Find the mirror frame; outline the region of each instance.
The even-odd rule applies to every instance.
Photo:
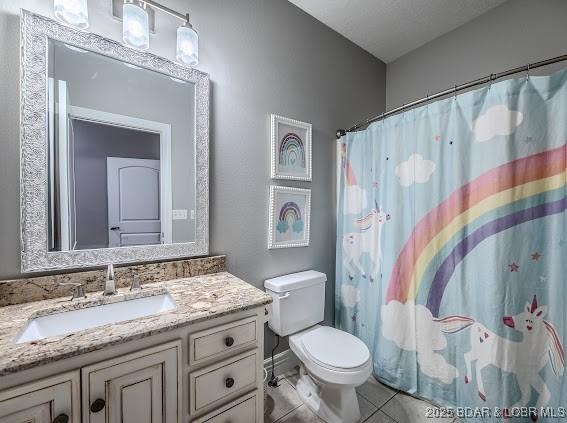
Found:
[[[68,27],[53,20],[22,9],[20,16],[20,42],[21,47],[20,70],[20,188],[21,266],[22,272],[30,272],[99,266],[109,264],[156,261],[168,259],[209,255],[209,96],[210,88],[209,75],[150,53],[136,50],[102,36]],[[66,251],[48,251],[48,142],[47,91],[48,39],[52,39],[195,84],[195,202],[196,206],[195,221],[195,238],[194,242],[140,246]]]

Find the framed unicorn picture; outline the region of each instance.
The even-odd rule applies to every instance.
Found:
[[[312,181],[312,125],[307,123],[273,114],[271,116],[271,179],[280,179]]]
[[[308,246],[310,237],[310,214],[311,190],[292,187],[275,186],[271,185],[270,190],[269,211],[268,248],[271,249]]]

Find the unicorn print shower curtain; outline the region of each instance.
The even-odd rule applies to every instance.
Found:
[[[567,70],[548,77],[523,77],[488,86],[399,114],[339,139],[337,268],[336,273],[336,325],[360,337],[371,349],[375,375],[387,384],[445,406],[458,407],[453,411],[473,421],[498,421],[505,415],[517,421],[541,420],[547,415],[567,421],[567,387],[564,346],[567,339],[567,227],[566,223],[567,117]]]

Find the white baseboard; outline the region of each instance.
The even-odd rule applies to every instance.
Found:
[[[274,356],[274,372],[276,376],[282,375],[291,370],[300,363],[294,353],[289,349],[288,349]],[[264,367],[267,371],[269,376],[271,375],[271,357],[264,360]]]

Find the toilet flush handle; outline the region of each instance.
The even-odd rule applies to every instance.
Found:
[[[279,297],[280,301],[281,300],[288,298],[291,295],[290,292],[286,292],[284,295],[280,296]]]

